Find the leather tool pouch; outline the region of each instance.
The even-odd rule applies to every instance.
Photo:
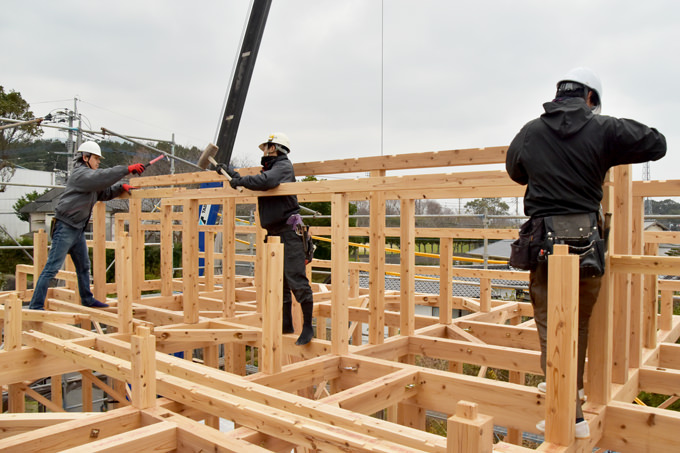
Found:
[[[313,242],[308,226],[304,224],[298,224],[295,229],[296,234],[302,238],[305,256],[305,264],[311,263],[313,259],[316,247]]]
[[[519,233],[519,238],[511,244],[511,252],[509,265],[515,268],[532,271],[535,270],[538,264],[538,257],[543,245],[545,239],[545,235],[543,218],[531,218],[524,223],[520,228]]]
[[[547,256],[553,253],[553,245],[558,244],[568,244],[570,254],[575,254],[579,256],[580,277],[599,277],[604,274],[605,262],[605,241],[601,237],[598,226],[598,213],[581,214],[560,215],[544,217],[545,231],[545,237],[542,249],[539,253],[538,260],[546,260]]]

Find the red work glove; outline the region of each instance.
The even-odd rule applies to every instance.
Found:
[[[125,191],[129,194],[130,194],[132,189],[137,189],[137,187],[132,186],[128,184],[124,183],[122,186]]]
[[[145,166],[143,164],[139,163],[134,163],[136,164],[129,165],[128,168],[128,172],[141,175],[144,171],[145,170]]]

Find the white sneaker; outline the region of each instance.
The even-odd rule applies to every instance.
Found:
[[[590,436],[590,432],[588,423],[585,420],[575,424],[575,438],[579,439],[583,439],[591,437]]]
[[[575,424],[575,438],[580,439],[589,438],[590,436],[589,424],[585,420]],[[541,420],[536,424],[536,428],[543,433],[545,432],[545,420]]]
[[[546,382],[542,382],[538,384],[537,388],[540,392],[545,393],[547,392],[547,386]],[[578,395],[579,399],[584,400],[585,398],[584,389],[579,389],[578,391]]]

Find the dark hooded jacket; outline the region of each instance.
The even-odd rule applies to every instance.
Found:
[[[276,156],[264,156],[261,161],[262,170],[259,174],[240,177],[240,184],[251,190],[267,190],[275,188],[282,183],[295,182],[295,177],[293,165],[286,155],[278,155]],[[269,234],[276,234],[292,227],[285,223],[291,215],[298,214],[300,210],[297,195],[284,195],[282,196],[267,196],[258,198],[258,208],[261,226],[267,230]]]
[[[122,183],[114,184],[128,174],[127,166],[120,165],[110,168],[93,170],[82,161],[79,157],[74,164],[74,168],[69,177],[65,190],[61,196],[55,210],[55,216],[57,220],[62,221],[74,228],[82,229],[86,226],[90,218],[94,204],[98,201],[106,201],[117,197],[124,191]]]
[[[562,100],[544,103],[545,112],[541,117],[526,124],[512,141],[506,155],[506,171],[515,182],[527,186],[524,199],[524,211],[526,215],[539,217],[554,215],[593,212],[598,211],[603,194],[602,187],[606,173],[612,166],[658,160],[666,154],[666,141],[664,136],[656,130],[630,119],[622,119],[601,115],[594,115],[582,98],[569,98]]]

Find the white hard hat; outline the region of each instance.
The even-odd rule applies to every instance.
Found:
[[[103,158],[100,147],[96,142],[92,141],[89,141],[82,143],[78,149],[78,152],[93,154],[99,156],[102,160]]]
[[[579,83],[596,92],[599,102],[597,108],[598,112],[602,103],[602,85],[599,77],[592,69],[585,67],[578,67],[572,69],[563,77],[557,82],[558,89],[561,83],[570,81]]]
[[[283,133],[278,132],[268,136],[267,140],[266,140],[259,145],[260,150],[264,150],[264,146],[267,144],[276,144],[280,145],[285,148],[286,153],[290,153],[290,141],[287,135]]]

